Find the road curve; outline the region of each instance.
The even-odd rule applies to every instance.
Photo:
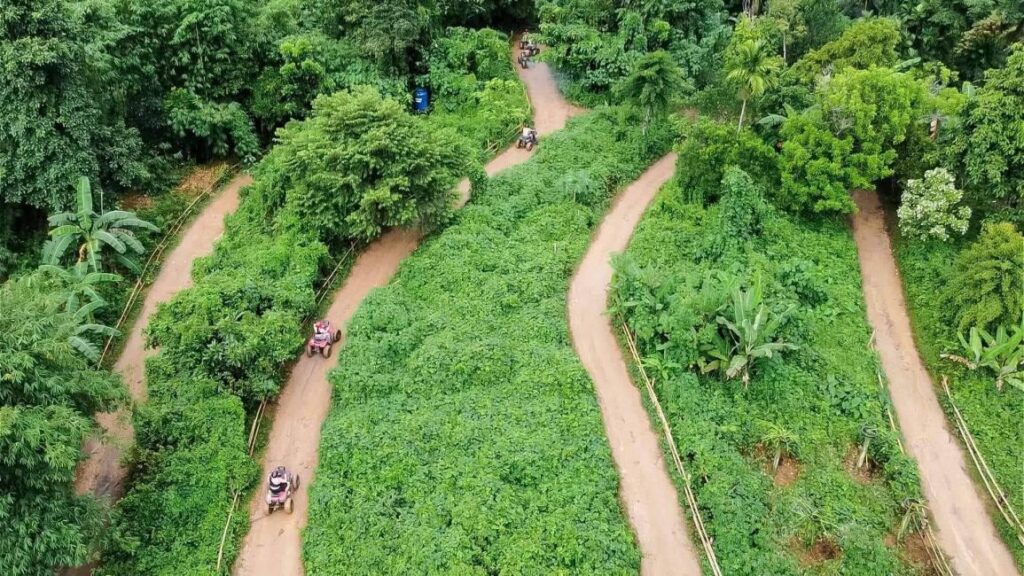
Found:
[[[192,285],[191,270],[193,261],[212,252],[215,241],[224,233],[224,218],[238,209],[239,191],[253,181],[249,175],[238,175],[204,209],[181,236],[178,244],[165,259],[155,280],[146,293],[140,312],[133,324],[123,349],[113,369],[121,375],[134,401],[139,404],[147,399],[144,377],[145,360],[154,352],[145,348],[144,330],[158,305],[169,300],[176,294]],[[128,410],[114,413],[97,414],[97,420],[106,433],[106,439],[90,439],[83,448],[90,456],[77,469],[75,488],[78,494],[90,493],[98,497],[116,500],[123,493],[123,482],[126,471],[121,465],[120,459],[123,448],[132,443],[133,431]]]
[[[885,215],[877,194],[871,191],[856,191],[853,196],[859,210],[852,220],[854,237],[858,248],[868,318],[875,331],[875,343],[889,382],[889,390],[909,452],[917,462],[925,495],[937,526],[940,544],[960,576],[1011,576],[1019,574],[1009,550],[999,536],[980,495],[972,481],[959,445],[949,430],[932,383],[916,349],[908,316],[901,281],[885,226]]]
[[[683,576],[700,574],[700,560],[689,537],[675,487],[670,479],[659,441],[652,427],[638,390],[632,381],[606,311],[612,273],[611,256],[625,249],[647,207],[659,190],[673,175],[676,157],[671,153],[657,162],[621,193],[602,222],[571,284],[568,299],[568,316],[574,347],[594,382],[605,428],[621,480],[620,496],[636,535],[642,556],[641,574],[645,576]]]
[[[300,357],[274,408],[274,419],[263,460],[263,479],[276,465],[285,464],[300,475],[302,487],[294,497],[294,512],[290,515],[280,512],[267,516],[264,500],[265,494],[263,485],[256,490],[249,507],[250,530],[243,543],[233,571],[238,576],[294,576],[303,575],[301,531],[308,522],[308,488],[315,478],[322,425],[330,408],[331,388],[326,375],[337,363],[337,353],[328,359]],[[333,324],[344,328],[369,292],[388,283],[403,260],[415,250],[421,238],[417,232],[406,230],[392,230],[374,242],[361,253],[341,289],[335,295],[326,316]],[[518,70],[534,108],[534,126],[542,136],[562,128],[570,116],[579,111],[564,100],[548,67],[541,62],[526,70]],[[527,160],[531,154],[513,146],[486,165],[486,172],[490,175]],[[461,207],[469,198],[469,182],[464,180],[459,186],[460,197],[457,205]]]

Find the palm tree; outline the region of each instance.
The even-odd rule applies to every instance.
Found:
[[[683,92],[689,89],[689,85],[680,68],[669,53],[662,49],[645,55],[639,60],[633,71],[617,88],[620,96],[632,101],[644,112],[642,127],[644,134],[654,113],[662,114],[667,111],[673,99]]]
[[[776,78],[783,65],[782,58],[767,53],[763,42],[759,40],[746,40],[735,47],[727,62],[727,79],[739,86],[738,95],[742,102],[741,113],[737,130],[741,130],[744,122],[747,104],[750,99],[760,97],[765,91],[776,83]]]
[[[76,186],[77,211],[54,214],[49,219],[51,240],[44,246],[43,259],[45,264],[58,265],[70,248],[76,247],[77,263],[87,263],[94,272],[101,270],[102,251],[107,246],[115,251],[114,259],[130,270],[138,272],[139,266],[125,254],[130,251],[140,255],[145,249],[130,229],[135,228],[158,231],[156,226],[137,217],[135,213],[119,210],[98,214],[93,209],[92,191],[88,177],[79,177]]]
[[[784,454],[792,455],[795,450],[799,440],[798,436],[780,425],[762,420],[757,422],[762,431],[760,441],[762,445],[773,453],[773,471],[777,470]]]

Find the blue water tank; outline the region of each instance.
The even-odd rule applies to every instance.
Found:
[[[426,88],[415,88],[413,97],[414,111],[418,113],[426,113],[429,108],[429,94]]]

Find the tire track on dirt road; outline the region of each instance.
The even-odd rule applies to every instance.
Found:
[[[654,164],[618,196],[598,229],[571,283],[568,299],[568,316],[574,347],[594,383],[606,432],[621,480],[620,496],[636,535],[642,555],[641,574],[645,576],[668,576],[697,575],[701,573],[699,557],[691,541],[675,487],[670,478],[661,448],[638,390],[632,381],[607,313],[607,303],[613,271],[610,257],[625,250],[647,207],[659,190],[674,174],[676,156],[670,153]]]
[[[235,575],[297,576],[303,574],[301,532],[308,522],[308,490],[315,478],[322,425],[330,408],[331,390],[326,374],[337,364],[337,352],[330,359],[301,357],[294,367],[277,401],[272,427],[263,458],[261,484],[255,492],[249,506],[250,530],[244,541],[234,567]],[[374,289],[386,285],[397,271],[401,262],[417,248],[422,237],[416,231],[395,229],[383,235],[359,255],[343,286],[333,297],[332,303],[325,317],[343,330],[365,297]],[[517,69],[534,109],[534,127],[541,136],[561,129],[571,115],[579,111],[564,100],[548,67],[541,62],[528,69]],[[301,487],[294,496],[294,510],[292,514],[280,512],[267,516],[265,500],[265,479],[276,465],[285,465],[301,477]],[[531,153],[513,146],[494,158],[485,168],[489,176],[527,160]],[[462,181],[459,186],[459,208],[469,200],[469,181]]]
[[[1011,576],[1019,574],[1009,550],[999,536],[982,498],[972,480],[958,442],[950,432],[931,379],[920,358],[914,341],[900,278],[885,225],[885,215],[877,194],[870,191],[856,191],[853,196],[859,210],[852,220],[854,237],[857,244],[868,316],[875,333],[875,344],[889,383],[888,389],[910,454],[918,464],[924,494],[938,529],[938,540],[960,576]]]
[[[144,331],[157,306],[192,285],[191,270],[194,259],[211,254],[214,244],[224,231],[226,216],[234,212],[239,205],[239,191],[253,181],[249,175],[239,175],[226,185],[204,209],[181,236],[177,245],[165,260],[156,278],[147,291],[140,311],[132,326],[124,347],[114,366],[114,371],[121,375],[134,403],[143,403],[147,397],[144,377],[145,360],[155,351],[145,349]],[[121,496],[126,469],[120,463],[122,450],[133,441],[133,430],[129,411],[98,414],[96,419],[106,433],[106,439],[90,439],[84,448],[90,457],[78,467],[75,488],[78,494],[90,493],[98,497],[115,500]]]

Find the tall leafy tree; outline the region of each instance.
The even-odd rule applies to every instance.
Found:
[[[1004,217],[1024,226],[1024,132],[1021,128],[1024,124],[1024,44],[1017,44],[1005,67],[989,71],[986,75],[986,82],[967,103],[960,119],[960,130],[951,130],[944,133],[949,136],[943,142],[951,164],[955,165],[964,182],[968,202],[978,211],[983,213],[1004,212]]]
[[[762,41],[754,40],[746,40],[730,48],[727,58],[726,67],[728,80],[737,86],[739,97],[742,103],[737,131],[741,130],[744,123],[748,103],[750,99],[759,97],[777,81],[777,77],[783,65],[782,59],[769,53]]]
[[[124,105],[123,83],[116,74],[108,47],[120,37],[122,29],[105,4],[64,0],[5,0],[0,10],[0,175],[4,180],[0,200],[7,203],[22,203],[49,209],[62,209],[73,200],[65,184],[80,174],[127,186],[141,181],[148,174],[140,159],[141,144],[137,133],[126,126],[123,115]]]
[[[349,92],[342,92],[316,99],[311,117],[301,123],[294,123],[279,131],[280,143],[261,165],[258,173],[260,186],[267,186],[271,194],[284,197],[288,212],[298,217],[295,223],[304,229],[314,231],[325,241],[371,240],[390,227],[438,224],[450,213],[455,182],[469,171],[468,154],[462,141],[450,132],[434,130],[426,122],[409,114],[401,103],[382,97],[375,91],[366,87]]]
[[[98,431],[92,416],[97,412],[111,410],[126,400],[124,389],[113,374],[98,369],[77,350],[74,342],[88,325],[79,317],[65,309],[62,294],[48,288],[39,275],[33,274],[0,285],[0,426],[0,561],[6,573],[22,576],[52,573],[56,567],[80,564],[89,558],[100,529],[99,505],[85,497],[76,496],[73,489],[76,466],[84,456],[80,448],[86,437]]]
[[[892,174],[898,146],[905,141],[912,130],[924,131],[927,127],[919,121],[927,107],[927,91],[924,85],[913,76],[887,68],[851,69],[839,74],[821,86],[816,94],[815,105],[799,115],[788,118],[782,128],[783,145],[780,163],[783,185],[779,200],[790,207],[818,212],[836,210],[848,212],[855,208],[847,192],[853,188],[872,186],[873,182]]]
[[[683,95],[690,87],[679,67],[668,52],[661,50],[644,55],[638,62],[634,70],[618,87],[619,95],[630,101],[643,112],[643,132],[645,133],[653,115],[666,115],[673,100]]]

